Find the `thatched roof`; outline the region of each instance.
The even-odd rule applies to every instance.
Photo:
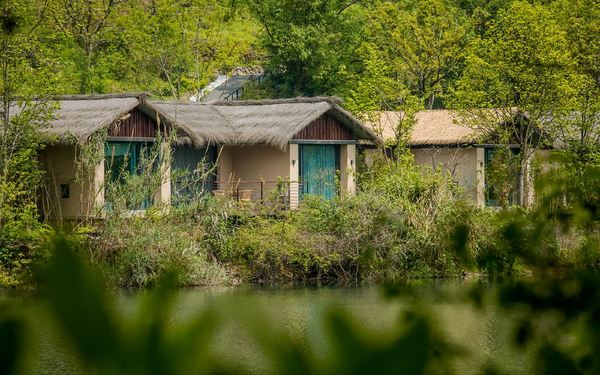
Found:
[[[105,128],[126,115],[133,109],[137,108],[152,118],[157,118],[168,123],[173,124],[168,118],[153,105],[147,101],[147,93],[132,93],[128,94],[88,95],[74,95],[52,96],[43,99],[49,102],[54,102],[58,105],[48,126],[40,131],[45,134],[63,143],[85,143],[91,135]],[[186,135],[191,136],[195,143],[203,142],[194,136],[192,131],[184,125],[178,125]],[[16,103],[11,110],[12,115],[20,113],[22,109]]]
[[[197,137],[208,143],[233,145],[242,144],[269,144],[283,149],[297,133],[323,115],[328,114],[335,118],[352,131],[356,139],[367,139],[379,143],[379,139],[373,131],[362,124],[349,113],[339,106],[339,99],[327,97],[306,98],[250,101],[221,101],[198,104],[194,103],[151,102],[171,119],[179,124],[184,124],[194,132]]]
[[[61,142],[86,142],[90,136],[118,120],[135,108],[176,128],[179,140],[200,146],[208,144],[269,144],[283,149],[297,133],[324,114],[329,114],[352,131],[356,139],[364,139],[376,142],[381,142],[376,134],[357,120],[340,106],[337,98],[324,97],[250,101],[229,101],[202,103],[186,103],[149,101],[144,93],[131,94],[54,96],[47,99],[57,103],[57,108],[49,127],[42,129],[44,133],[57,138]],[[19,113],[20,109],[16,105],[12,110],[13,114]]]
[[[461,122],[461,118],[455,111],[447,110],[427,110],[418,112],[415,116],[415,120],[408,143],[412,147],[433,146],[449,146],[466,145],[475,143],[478,135],[476,130],[469,126]],[[393,140],[396,136],[395,130],[400,120],[405,115],[401,112],[386,111],[381,113],[377,121],[368,122],[367,125],[371,128],[385,140]]]
[[[199,141],[194,143],[201,145],[209,143],[217,143],[222,144],[226,143],[236,136],[235,134],[227,121],[217,109],[211,106],[195,104],[168,102],[152,102],[152,105],[164,114],[172,122],[180,125],[184,124]],[[178,138],[187,138],[184,134]]]
[[[51,121],[50,127],[44,130],[49,134],[55,135],[62,139],[73,137],[80,142],[84,142],[93,134],[112,123],[116,120],[125,115],[140,104],[140,99],[136,97],[119,97],[121,98],[75,99],[58,99],[59,107],[55,114],[55,119]]]

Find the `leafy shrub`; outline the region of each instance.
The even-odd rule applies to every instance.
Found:
[[[54,232],[50,227],[41,223],[37,220],[37,207],[33,204],[21,205],[20,210],[4,210],[0,209],[0,213],[5,221],[0,227],[0,287],[27,287],[33,283],[31,265],[36,262],[44,260],[47,255],[43,249],[46,241]],[[0,182],[0,190],[3,186]]]
[[[224,259],[243,269],[248,279],[265,281],[317,279],[321,281],[333,280],[358,281],[363,280],[375,282],[395,280],[412,277],[432,277],[456,275],[460,272],[459,261],[452,251],[451,232],[458,222],[468,218],[472,232],[477,232],[481,222],[477,217],[482,214],[473,205],[466,202],[453,181],[439,171],[418,169],[409,158],[402,158],[398,161],[388,161],[372,168],[361,191],[355,196],[337,198],[329,201],[315,196],[305,196],[299,209],[288,213],[282,218],[253,218],[233,230],[234,244]],[[473,243],[469,250],[476,253],[478,247]]]
[[[179,220],[175,217],[157,212],[149,211],[145,217],[123,218],[113,218],[106,221],[99,231],[97,238],[89,242],[90,252],[94,262],[100,266],[112,284],[127,287],[136,287],[152,285],[166,272],[174,274],[178,285],[211,285],[228,283],[229,279],[223,269],[209,257],[208,252],[200,239],[202,235],[201,228],[189,221]]]

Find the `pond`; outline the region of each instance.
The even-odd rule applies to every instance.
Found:
[[[460,354],[451,364],[455,373],[481,373],[483,366],[491,364],[503,372],[514,374],[531,373],[532,369],[527,351],[514,349],[511,344],[513,328],[517,317],[500,310],[492,303],[483,301],[483,307],[477,307],[465,299],[463,291],[469,286],[460,281],[428,282],[402,290],[394,296],[389,296],[379,287],[324,287],[320,288],[292,287],[263,288],[253,287],[181,289],[174,292],[174,300],[168,320],[173,329],[194,319],[200,312],[213,307],[223,322],[207,344],[214,356],[238,365],[240,369],[260,373],[266,364],[265,354],[257,345],[252,332],[275,330],[293,338],[302,338],[308,349],[322,356],[327,356],[322,317],[330,309],[342,310],[360,334],[373,340],[385,340],[398,325],[402,312],[417,305],[427,309],[443,334],[450,342],[456,344]],[[28,335],[24,374],[74,374],[85,373],[48,311],[48,307],[40,300],[31,298],[19,298],[18,303],[26,315]],[[138,319],[138,308],[150,291],[120,292],[112,301],[113,307],[126,323]]]

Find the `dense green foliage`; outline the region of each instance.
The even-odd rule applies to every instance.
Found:
[[[386,100],[385,108],[396,104],[406,90],[420,100],[423,107],[434,108],[445,106],[453,89],[465,86],[462,75],[485,74],[487,78],[493,78],[488,69],[478,70],[475,64],[510,68],[511,74],[497,75],[506,81],[514,79],[526,86],[535,84],[531,79],[546,79],[546,84],[562,85],[561,77],[568,71],[590,79],[598,86],[598,2],[594,0],[530,2],[522,1],[437,0],[424,2],[412,0],[308,1],[275,1],[151,0],[80,0],[2,1],[2,13],[13,14],[33,27],[16,29],[29,56],[24,62],[30,71],[28,88],[37,92],[49,80],[54,93],[79,93],[147,90],[161,96],[183,98],[195,95],[218,74],[232,73],[237,67],[261,65],[273,74],[266,82],[273,88],[258,92],[278,96],[336,94],[350,99],[358,83],[370,77],[369,67],[375,59],[383,65],[377,90],[391,83],[392,95],[381,89]],[[547,74],[538,77],[523,69],[536,69],[537,65],[553,66],[557,82],[547,81]],[[509,93],[492,79],[489,89]],[[498,96],[496,100],[508,100],[514,96]],[[521,97],[526,103],[529,99],[523,91]],[[46,80],[35,82],[42,75]]]
[[[452,373],[451,361],[468,357],[471,353],[454,343],[455,338],[444,334],[436,323],[436,311],[415,300],[403,309],[403,318],[381,338],[359,331],[348,317],[338,310],[325,310],[312,317],[311,322],[322,327],[323,342],[317,343],[301,335],[291,333],[256,314],[261,310],[244,310],[243,314],[230,314],[240,306],[210,304],[183,323],[173,323],[173,294],[167,286],[177,282],[177,273],[166,273],[159,286],[145,295],[131,321],[113,309],[114,298],[107,294],[97,276],[74,250],[77,246],[64,238],[54,241],[49,264],[39,272],[46,286],[46,300],[60,331],[70,344],[69,349],[87,372],[102,373],[251,373],[383,374],[404,371],[411,373]],[[534,274],[522,280],[496,284],[494,288],[477,283],[454,295],[439,291],[435,298],[486,308],[491,301],[500,308],[499,312],[518,319],[511,333],[513,348],[532,354],[534,372],[548,374],[582,373],[596,374],[600,369],[596,352],[600,350],[598,306],[600,246],[597,238],[600,222],[599,187],[599,168],[590,168],[584,176],[591,184],[589,192],[578,185],[568,185],[562,173],[554,173],[544,183],[539,206],[530,212],[516,211],[502,213],[502,225],[483,253],[473,254],[470,250],[475,234],[470,226],[461,221],[452,228],[454,243],[449,253],[465,266],[485,254],[488,260],[499,255],[535,270]],[[9,303],[4,303],[0,318],[0,330],[4,344],[0,365],[3,373],[19,373],[28,357],[23,355],[28,333],[21,310]],[[230,326],[239,327],[235,332],[236,338],[252,337],[248,345],[265,359],[259,369],[246,366],[243,354],[235,351],[224,356],[213,351],[211,345]],[[555,274],[559,255],[555,236],[570,231],[579,231],[588,234],[573,248],[581,258],[573,264],[577,267],[560,274]],[[496,353],[489,353],[489,361],[472,371],[498,373]],[[386,289],[391,298],[419,293],[419,289],[390,287]],[[408,190],[407,196],[424,193],[421,189]],[[563,198],[565,194],[570,198],[568,203]],[[315,224],[322,224],[322,217]]]
[[[43,44],[28,41],[26,36],[35,26],[35,20],[31,18],[31,4],[23,4],[17,7],[8,7],[5,1],[0,4],[0,105],[0,285],[18,286],[24,282],[30,283],[30,264],[32,259],[41,257],[40,247],[50,230],[41,224],[38,217],[38,203],[36,196],[45,176],[37,157],[38,151],[45,146],[38,130],[46,126],[52,114],[53,104],[42,101],[33,102],[29,98],[32,87],[40,87],[40,93],[45,93],[48,86],[44,79],[48,77],[46,67],[34,68],[31,64],[31,55],[44,48]]]
[[[598,167],[590,166],[584,169],[578,183],[574,183],[570,166],[558,160],[547,176],[538,178],[540,208],[494,211],[477,208],[463,196],[460,189],[444,171],[414,166],[412,159],[409,153],[394,160],[379,159],[362,176],[361,191],[355,196],[342,196],[330,201],[317,197],[304,197],[299,210],[281,211],[268,207],[202,195],[193,201],[170,209],[157,205],[147,210],[144,216],[132,217],[130,210],[113,209],[102,222],[77,233],[87,255],[112,286],[136,287],[153,285],[166,271],[175,274],[177,285],[227,285],[241,283],[307,282],[312,283],[387,283],[416,278],[454,277],[468,273],[497,277],[538,272],[514,250],[520,245],[503,239],[513,229],[514,223],[520,223],[519,229],[543,237],[533,244],[558,273],[582,267],[597,267],[600,255],[592,245],[597,235],[597,225],[571,226],[564,232],[560,221],[537,220],[540,216],[557,214],[544,207],[566,210],[576,209],[578,202],[587,201],[592,209],[597,201],[597,182],[592,177]],[[465,242],[459,253],[455,252],[457,241]],[[528,223],[544,223],[541,227],[529,227]]]

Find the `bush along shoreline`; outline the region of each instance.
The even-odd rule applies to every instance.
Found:
[[[519,247],[535,247],[555,272],[583,267],[600,268],[600,256],[593,241],[598,237],[598,228],[588,225],[566,231],[561,229],[562,216],[557,217],[556,192],[562,190],[550,187],[572,180],[572,176],[553,171],[551,183],[540,176],[539,205],[528,210],[517,207],[499,210],[479,208],[465,198],[458,187],[445,172],[414,166],[410,157],[400,157],[397,161],[379,160],[360,177],[361,185],[358,194],[327,200],[313,196],[305,196],[297,210],[276,210],[263,206],[241,205],[227,198],[202,195],[185,205],[174,207],[153,206],[137,217],[126,213],[125,205],[115,204],[103,220],[80,225],[66,233],[84,258],[104,277],[108,286],[115,288],[139,288],[157,284],[164,274],[175,275],[174,283],[180,286],[221,286],[242,284],[302,283],[309,284],[363,284],[393,283],[409,279],[460,277],[470,274],[494,277],[536,272],[519,255]],[[45,245],[56,233],[54,229],[44,226],[24,245],[29,251],[16,263],[3,259],[1,284],[8,288],[29,288],[35,285],[31,270],[34,264],[44,265],[48,256]],[[573,202],[594,200],[595,193],[586,186],[586,192],[570,192]],[[506,240],[514,234],[542,237],[531,244],[516,243]],[[145,186],[137,181],[132,185]]]
[[[380,162],[361,180],[368,181],[357,195],[326,200],[315,196],[305,196],[298,210],[276,210],[264,206],[242,205],[222,197],[202,196],[186,205],[167,208],[158,206],[152,207],[141,216],[121,215],[117,205],[103,221],[90,228],[80,227],[78,233],[90,232],[94,235],[80,235],[79,243],[82,251],[101,272],[110,285],[121,287],[143,287],[154,284],[167,270],[177,276],[176,284],[184,286],[207,286],[252,283],[258,284],[295,282],[312,283],[370,283],[391,282],[408,278],[456,277],[464,271],[455,255],[451,253],[450,229],[454,227],[457,218],[486,215],[461,199],[461,192],[450,179],[441,172],[417,169],[409,159],[395,162]]]

